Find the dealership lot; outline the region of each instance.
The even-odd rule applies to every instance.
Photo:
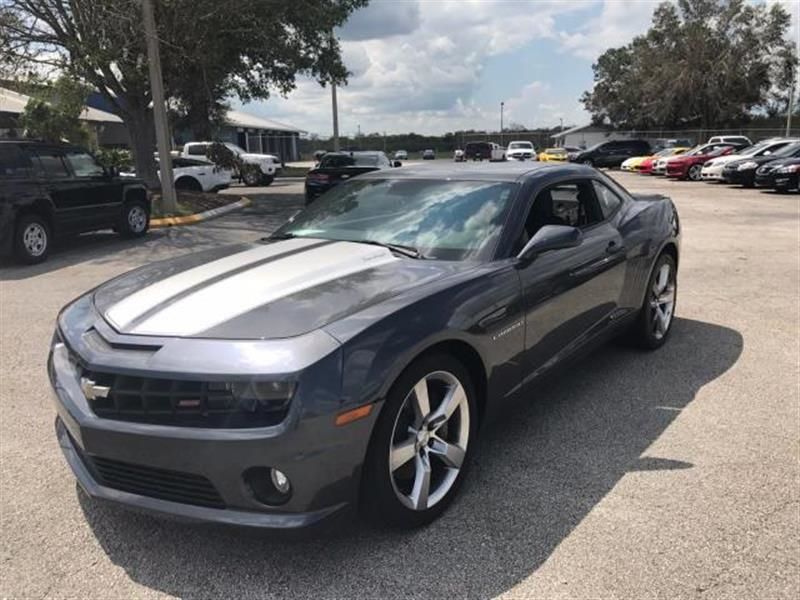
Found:
[[[672,340],[660,351],[647,355],[612,345],[569,368],[569,376],[543,386],[535,402],[515,408],[507,418],[487,429],[463,492],[443,518],[426,529],[407,534],[374,531],[357,524],[331,538],[280,541],[263,534],[167,522],[91,502],[79,493],[55,441],[45,362],[55,315],[64,303],[108,278],[149,261],[265,235],[302,205],[302,183],[277,181],[268,189],[228,190],[251,195],[255,202],[243,211],[196,226],[151,232],[144,242],[125,242],[109,232],[78,237],[40,266],[0,266],[0,345],[2,400],[0,416],[1,595],[5,597],[98,596],[375,597],[671,597],[796,597],[800,592],[800,505],[798,369],[800,316],[800,197],[614,173],[633,192],[670,194],[679,208],[683,229],[677,314]]]

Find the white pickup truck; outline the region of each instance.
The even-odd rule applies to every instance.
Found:
[[[224,145],[241,159],[244,163],[258,166],[258,170],[246,170],[242,176],[242,180],[247,186],[270,185],[281,168],[280,159],[276,156],[268,154],[249,153],[234,144],[225,142]],[[208,148],[213,142],[189,142],[183,145],[181,156],[201,160],[206,157]]]

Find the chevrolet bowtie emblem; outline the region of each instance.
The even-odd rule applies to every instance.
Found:
[[[80,386],[87,400],[94,400],[98,398],[107,398],[111,388],[107,386],[98,385],[92,380],[83,376],[80,381]]]

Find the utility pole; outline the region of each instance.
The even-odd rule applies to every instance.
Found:
[[[563,118],[559,118],[560,123],[559,132],[560,133],[564,132],[563,131]],[[562,147],[564,145],[564,141],[563,137],[559,140]]]
[[[149,67],[149,74],[152,97],[155,128],[159,159],[162,201],[162,208],[169,213],[177,210],[177,204],[170,153],[169,136],[158,42],[152,0],[142,0],[143,22],[144,26]]]
[[[501,101],[500,106],[500,144],[502,147],[503,143],[503,120],[504,102]]]
[[[795,77],[793,78],[792,85],[789,96],[788,103],[786,126],[786,130],[785,134],[789,138],[791,130],[792,114],[794,107],[793,105],[794,97],[797,86],[798,79],[800,79],[800,69],[795,65]]]
[[[340,150],[339,132],[338,115],[338,110],[336,86],[335,82],[331,84],[332,111],[333,119],[333,148],[335,152]]]

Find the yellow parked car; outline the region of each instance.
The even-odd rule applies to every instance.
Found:
[[[632,157],[624,161],[621,165],[620,170],[632,172],[649,172],[650,163],[660,158],[664,158],[679,155],[685,152],[690,148],[683,147],[670,147],[662,150],[654,154],[647,156]]]
[[[567,151],[563,148],[547,148],[538,154],[538,161],[566,161],[568,158]]]

